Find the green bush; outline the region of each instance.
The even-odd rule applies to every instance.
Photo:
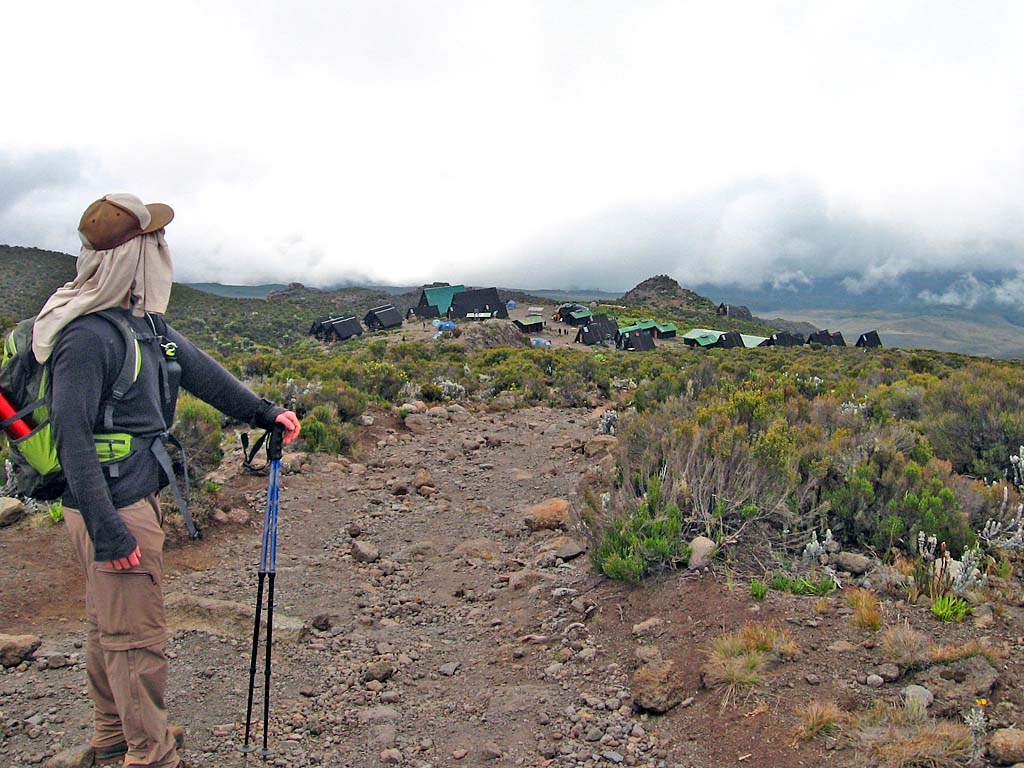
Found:
[[[302,428],[300,439],[303,450],[314,453],[342,454],[350,451],[354,443],[356,433],[353,425],[340,421],[336,407],[332,404],[324,404],[315,407],[302,421]]]
[[[179,395],[173,432],[184,447],[190,463],[190,470],[196,477],[200,477],[220,464],[222,457],[221,443],[223,438],[221,413],[213,407],[187,393],[183,392]]]
[[[751,595],[754,599],[759,601],[764,599],[768,595],[769,589],[769,585],[764,581],[754,577],[751,581],[750,586]]]
[[[771,578],[771,588],[775,590],[803,596],[822,596],[830,594],[837,589],[837,584],[830,574],[817,579],[780,572],[775,572]]]
[[[970,611],[970,608],[967,602],[961,598],[948,594],[936,597],[933,601],[931,607],[931,612],[940,620],[946,623],[954,622],[962,622]]]
[[[638,504],[632,514],[618,517],[612,520],[605,529],[595,557],[597,568],[609,578],[620,580],[636,581],[646,575],[687,562],[690,554],[688,545],[684,543],[682,536],[682,518],[678,505],[663,503],[660,480],[655,477],[650,479],[646,496]]]

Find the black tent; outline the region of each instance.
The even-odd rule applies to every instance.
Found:
[[[542,317],[536,316],[532,316],[519,320],[514,320],[513,323],[522,333],[539,333],[543,331],[544,327],[544,321]]]
[[[492,287],[465,291],[454,294],[448,314],[449,318],[465,318],[473,316],[479,318],[486,316],[497,318],[508,318],[507,304],[500,299],[496,288]]]
[[[648,351],[656,349],[655,343],[651,334],[641,331],[632,331],[620,335],[618,343],[619,348],[630,351]]]
[[[826,329],[822,330],[819,330],[809,335],[806,343],[811,344],[817,343],[817,344],[825,346],[833,346],[836,342],[831,333]]]
[[[316,319],[312,324],[309,330],[309,334],[315,336],[318,340],[322,340],[330,331],[331,322],[340,318],[333,316],[324,316]]]
[[[363,329],[358,320],[353,315],[352,317],[340,318],[333,321],[330,325],[330,332],[324,336],[326,339],[331,340],[343,341],[356,335],[362,335]]]
[[[735,348],[737,347],[744,348],[745,344],[740,333],[734,330],[722,334],[715,346],[723,348]]]
[[[615,342],[618,336],[618,325],[616,321],[603,314],[597,314],[592,317],[586,325],[580,326],[575,339],[575,343],[582,343],[588,346],[610,341]]]
[[[847,345],[843,336],[840,331],[836,331],[831,333],[832,341],[833,345],[837,346],[841,346],[845,347]]]
[[[369,309],[362,322],[371,330],[382,330],[401,326],[403,321],[400,312],[391,304],[388,304]]]
[[[882,343],[876,330],[873,330],[860,335],[855,345],[856,347],[871,348],[882,347]]]
[[[802,346],[804,342],[803,336],[794,332],[785,331],[781,331],[772,335],[770,339],[770,344],[775,346],[786,347]]]
[[[570,323],[572,319],[571,314],[575,312],[580,312],[585,310],[585,307],[576,303],[568,303],[560,306],[555,312],[555,319],[561,322]]]

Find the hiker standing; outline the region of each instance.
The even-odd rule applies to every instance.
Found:
[[[168,727],[164,697],[168,674],[162,583],[163,518],[157,493],[173,479],[163,440],[172,423],[178,385],[232,417],[269,429],[276,421],[285,428],[285,443],[293,441],[301,429],[296,415],[260,398],[163,320],[172,284],[172,264],[163,232],[174,216],[170,206],[144,203],[132,194],[105,195],[87,208],[78,226],[82,244],[76,278],[57,290],[46,303],[34,323],[33,352],[40,364],[50,360],[52,386],[50,412],[58,454],[68,483],[63,498],[68,531],[84,576],[88,633],[86,649],[88,688],[94,710],[94,733],[88,751],[94,764],[155,768],[186,768],[177,751],[181,730]],[[114,462],[101,462],[97,451],[102,439],[120,441],[125,453]],[[123,379],[126,356],[134,354],[136,376],[121,397],[111,397],[114,386]],[[134,353],[114,322],[99,314],[121,313],[136,338]]]

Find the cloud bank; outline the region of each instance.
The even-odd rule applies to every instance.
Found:
[[[0,124],[0,241],[76,252],[75,226],[85,205],[106,192],[127,191],[174,206],[177,216],[168,234],[180,279],[327,285],[357,277],[391,285],[431,280],[622,289],[653,273],[668,272],[685,282],[803,287],[822,277],[843,275],[853,293],[913,270],[1016,270],[1024,243],[1024,101],[1024,53],[1016,31],[1024,27],[1024,5],[1007,0],[980,4],[867,2],[851,4],[779,0],[698,4],[596,0],[585,5],[537,0],[344,0],[302,3],[182,0],[171,15],[156,6],[112,0],[100,12],[69,0],[9,8],[6,56],[33,64],[5,82],[5,100],[18,114]],[[928,300],[951,301],[965,297],[962,286]]]

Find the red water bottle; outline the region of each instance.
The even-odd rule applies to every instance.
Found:
[[[16,419],[4,429],[12,439],[19,439],[27,436],[31,433],[31,429],[27,423],[22,419]],[[0,394],[0,421],[6,421],[15,415],[17,411],[9,402],[1,391]]]

